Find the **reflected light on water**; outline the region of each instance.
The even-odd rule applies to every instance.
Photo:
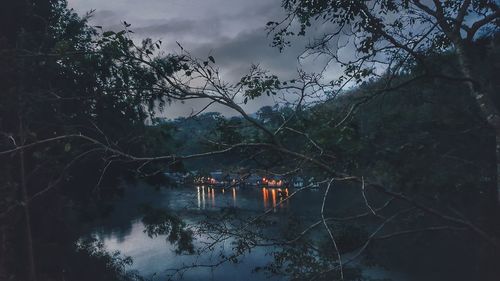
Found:
[[[212,187],[211,191],[212,207],[215,207],[215,189],[213,188]]]
[[[232,190],[233,204],[235,207],[236,205],[236,190],[233,186]]]
[[[289,191],[287,187],[284,191],[284,193],[285,197],[281,197],[283,198],[280,200],[285,200],[282,205],[284,205],[284,207],[288,207],[289,201],[288,199],[287,201],[287,199],[289,195]]]
[[[276,190],[274,189],[271,190],[272,198],[272,203],[274,211],[276,211]]]
[[[202,209],[205,209],[205,188],[206,187],[202,186]]]
[[[221,208],[225,203],[223,202],[230,203],[225,200],[230,199],[224,195],[226,188],[221,188],[217,203],[215,199],[216,188],[209,186],[197,186],[196,189],[196,202],[198,210],[203,210],[214,208],[221,204]],[[289,196],[289,188],[271,188],[263,186],[260,192],[262,197],[261,198],[264,210],[271,208],[276,212],[278,208],[288,208],[289,203],[287,199]],[[238,188],[232,187],[230,191],[233,207],[237,207],[237,192]],[[246,197],[245,193],[242,195]],[[244,192],[249,190],[245,190]]]
[[[201,207],[201,199],[200,188],[201,187],[197,186],[197,205],[199,210]]]
[[[275,212],[277,207],[279,204],[279,208],[287,208],[289,203],[287,199],[289,195],[289,189],[287,188],[284,189],[278,188],[279,189],[262,187],[262,199],[263,201],[264,209],[268,209],[270,200],[272,204],[272,208],[273,208]],[[269,197],[269,193],[271,193],[271,200]]]
[[[268,190],[264,187],[263,186],[262,191],[263,197],[264,209],[267,209],[268,205]]]

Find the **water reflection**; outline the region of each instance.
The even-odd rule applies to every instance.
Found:
[[[264,187],[263,186],[262,191],[263,197],[264,209],[267,209],[268,207],[268,190]]]
[[[237,207],[247,206],[246,202],[249,198],[245,195],[241,198],[238,197],[238,193],[243,192],[244,194],[255,191],[255,189],[242,189],[235,187],[231,187],[230,193],[230,197],[225,195],[227,189],[223,188],[218,188],[207,186],[196,186],[196,206],[198,210],[202,210],[226,207],[228,206]],[[276,188],[262,187],[260,193],[261,194],[262,206],[265,211],[272,207],[273,212],[275,212],[279,209],[284,209],[288,208],[289,200],[287,200],[289,193],[288,188],[280,189],[282,188]],[[215,193],[218,192],[219,194],[215,200]],[[243,202],[238,203],[240,199]]]
[[[247,193],[252,191],[252,189],[242,189],[235,187],[230,187],[230,197],[225,196],[226,188],[216,188],[208,186],[197,186],[196,191],[197,209],[202,210],[225,207],[227,206],[238,207],[246,205],[246,203],[242,202],[238,203],[238,193],[241,192]],[[261,197],[263,209],[267,210],[271,207],[275,213],[280,208],[287,208],[289,204],[289,200],[287,200],[289,193],[288,187],[284,189],[278,188],[261,187]],[[244,196],[241,200],[248,200],[247,196]],[[219,196],[215,197],[215,192],[219,192]]]
[[[234,187],[233,186],[232,190],[233,206],[236,207],[236,188]]]
[[[274,212],[276,212],[276,191],[275,189],[271,189],[272,199],[272,203]]]
[[[199,256],[183,255],[175,255],[174,249],[177,247],[168,243],[165,236],[149,238],[141,221],[142,216],[136,208],[144,203],[150,204],[155,207],[167,209],[180,217],[189,224],[194,226],[201,219],[205,219],[205,213],[210,215],[219,213],[216,208],[236,206],[243,217],[249,216],[259,216],[266,210],[276,211],[270,217],[276,217],[278,222],[285,222],[288,216],[299,218],[307,224],[317,219],[318,206],[323,198],[321,192],[302,192],[293,198],[293,202],[301,202],[297,205],[287,199],[292,192],[285,188],[270,188],[266,186],[255,188],[233,188],[227,189],[227,195],[222,188],[201,185],[196,187],[174,188],[166,188],[156,192],[153,188],[148,189],[131,187],[121,200],[117,202],[115,211],[107,222],[101,222],[92,232],[97,235],[109,251],[119,251],[124,255],[132,257],[135,262],[127,269],[136,270],[148,280],[165,280],[168,273],[165,269],[180,267],[187,264],[211,264],[217,255],[212,252],[203,254]],[[272,249],[257,248],[245,255],[244,260],[236,264],[228,263],[222,265],[216,269],[200,268],[187,272],[182,280],[188,281],[209,280],[228,281],[239,280],[243,281],[264,280],[285,280],[275,276],[270,279],[262,272],[254,272],[255,267],[264,267],[273,257],[266,251]],[[201,235],[196,237],[196,247],[203,247],[208,243],[212,242],[210,237]],[[225,255],[232,253],[231,241],[218,245]],[[331,206],[340,206],[357,203],[345,200],[339,200]],[[404,280],[399,277],[393,280]],[[353,188],[345,189],[349,191]]]
[[[289,202],[287,199],[289,195],[289,191],[288,188],[283,189],[285,190],[279,189],[262,187],[262,197],[264,209],[268,210],[269,206],[269,202],[271,201],[273,210],[275,212],[277,207],[281,208],[285,208],[288,206]],[[270,201],[269,194],[270,192],[271,194],[271,199]]]
[[[197,188],[197,205],[198,209],[201,209],[201,199],[200,188],[199,186],[195,187]]]
[[[205,210],[207,206],[206,200],[207,201],[209,201],[210,206],[208,207],[214,208],[216,207],[215,194],[215,188],[202,186],[198,186],[196,187],[197,191],[197,206],[199,210]],[[222,193],[224,193],[224,190],[222,190]],[[206,188],[206,193],[205,191]]]
[[[215,189],[213,188],[211,188],[211,198],[212,206],[211,206],[212,208],[215,207]]]
[[[205,188],[206,187],[202,186],[202,207],[203,205],[202,209],[205,209]]]

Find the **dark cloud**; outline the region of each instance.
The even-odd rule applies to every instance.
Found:
[[[175,51],[177,47],[176,40],[195,55],[206,56],[210,53],[215,56],[224,73],[228,74],[227,80],[233,80],[244,74],[249,68],[251,64],[259,64],[263,67],[284,76],[289,77],[293,75],[297,68],[297,56],[303,48],[303,44],[295,44],[283,53],[269,46],[271,41],[264,27],[267,22],[281,18],[284,13],[280,5],[280,1],[258,0],[249,1],[245,0],[200,0],[186,1],[164,0],[124,1],[110,0],[106,1],[88,0],[70,0],[69,4],[81,13],[88,10],[96,9],[90,23],[114,30],[122,28],[121,22],[125,20],[130,23],[137,39],[148,37],[163,40],[166,51]]]
[[[295,74],[297,67],[297,58],[304,46],[299,44],[295,44],[280,53],[278,49],[270,46],[271,40],[268,36],[265,28],[259,28],[254,30],[242,32],[235,37],[196,46],[192,51],[196,55],[201,56],[206,55],[209,51],[216,59],[218,64],[221,68],[223,73],[229,75],[228,79],[233,80],[247,72],[251,64],[258,64],[263,68],[284,77],[289,78]]]
[[[69,4],[80,13],[95,9],[91,24],[100,25],[107,29],[120,29],[124,20],[131,24],[137,40],[147,37],[163,40],[166,53],[178,50],[176,41],[180,43],[195,56],[206,57],[210,54],[214,56],[223,76],[226,81],[235,82],[247,73],[252,64],[258,64],[263,68],[285,79],[290,79],[295,76],[299,67],[315,71],[321,68],[324,64],[324,60],[318,59],[298,63],[297,58],[304,49],[306,40],[302,37],[295,39],[291,47],[285,49],[281,54],[277,48],[270,47],[271,39],[267,35],[265,28],[266,22],[280,19],[284,16],[284,12],[280,5],[281,1],[259,0],[250,1],[246,0],[193,0],[189,1],[165,0],[121,1],[113,0],[69,0]],[[186,104],[177,103],[169,109],[168,116],[186,115],[204,106],[199,102],[191,102]],[[254,111],[263,105],[269,104],[272,100],[268,98],[262,98],[247,106],[249,111]],[[231,115],[226,109],[218,107],[212,108]]]
[[[177,19],[172,19],[174,20],[162,21],[159,23],[146,26],[133,28],[134,32],[140,35],[153,36],[177,35],[182,37],[188,34],[194,35],[202,33],[197,27],[200,25],[204,25],[211,35],[216,35],[220,34],[221,25],[219,19],[201,21]]]

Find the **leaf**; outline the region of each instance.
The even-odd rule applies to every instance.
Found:
[[[180,48],[181,50],[185,50],[184,49],[180,43],[176,41],[176,43]]]
[[[69,152],[71,149],[71,144],[70,143],[66,143],[64,149],[65,152]]]
[[[113,35],[116,33],[112,31],[107,31],[103,33],[103,34],[104,37],[108,37]]]
[[[215,60],[213,56],[209,56],[208,59],[213,63],[215,63]]]

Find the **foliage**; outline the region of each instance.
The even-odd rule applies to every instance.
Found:
[[[34,258],[40,278],[59,279],[58,274],[74,265],[60,262],[62,252],[44,250],[57,241],[66,250],[77,237],[80,220],[87,221],[106,214],[111,210],[110,200],[122,192],[121,182],[150,174],[164,167],[157,164],[144,167],[137,172],[140,162],[118,161],[108,151],[112,148],[136,155],[166,154],[172,151],[170,128],[166,125],[152,126],[147,125],[169,100],[157,87],[163,83],[159,77],[183,70],[183,58],[167,55],[154,59],[153,68],[146,67],[142,61],[160,47],[160,42],[145,40],[137,47],[130,37],[129,23],[125,23],[122,31],[104,31],[99,27],[90,27],[87,22],[91,14],[81,17],[66,7],[66,1],[41,1],[9,1],[2,10],[15,15],[6,17],[10,31],[0,35],[0,76],[0,147],[2,151],[14,149],[13,153],[0,155],[0,176],[2,197],[0,201],[2,226],[1,231],[8,249],[2,248],[0,279],[7,278],[29,279],[27,259]],[[96,263],[116,261],[121,269],[127,262],[106,254],[103,249],[90,253],[88,248],[82,248],[78,255],[93,254]],[[34,143],[30,148],[17,150],[16,147]],[[83,141],[81,135],[89,139]],[[90,279],[98,278],[85,275]]]
[[[304,133],[300,135],[289,131],[282,131],[278,135],[284,146],[298,152],[321,160],[337,170],[371,179],[392,191],[408,196],[446,213],[457,209],[495,235],[498,231],[493,223],[496,219],[495,170],[495,160],[490,150],[496,140],[482,119],[471,97],[461,84],[443,83],[431,78],[415,81],[412,86],[385,92],[378,91],[386,85],[383,78],[365,83],[330,100],[310,107],[299,112],[287,107],[263,107],[253,116],[273,132],[288,118],[292,117],[286,126]],[[320,241],[312,234],[309,241],[306,237],[297,244],[281,246],[273,255],[274,261],[264,268],[258,268],[273,274],[287,275],[292,278],[307,280],[338,262],[330,240],[325,238]],[[363,256],[373,265],[392,266],[396,271],[399,265],[387,261],[394,260],[386,257],[401,254],[401,249],[397,245],[406,245],[405,256],[410,263],[421,258],[422,252],[446,256],[446,251],[470,251],[470,247],[481,247],[483,242],[463,232],[444,232],[440,235],[427,233],[422,239],[427,242],[421,249],[413,248],[410,241],[425,234],[403,235],[395,244],[373,241]],[[274,172],[294,170],[298,165],[302,174],[313,175],[319,179],[325,178],[313,164],[301,163],[292,157],[262,153],[261,158],[250,147],[241,154],[233,154],[229,156],[239,167],[267,169]],[[342,254],[350,255],[361,248],[376,225],[374,221],[366,220],[361,223],[331,224]],[[439,221],[420,212],[415,213],[393,221],[383,234],[438,225]],[[246,121],[240,117],[237,133],[243,142],[265,142],[268,138],[246,128]],[[497,39],[493,37],[489,43],[482,43],[476,48],[488,60],[496,60],[498,47]],[[449,66],[448,74],[453,75],[454,56],[450,54],[432,55],[435,69]],[[390,79],[395,83],[416,77],[423,71],[417,66],[406,68],[406,72]],[[354,194],[335,193],[339,200],[352,203],[360,201],[359,186],[349,186]],[[496,275],[485,262],[491,253],[482,251],[473,263],[489,268],[485,278]],[[371,192],[367,195],[373,206],[381,206],[387,198]],[[348,266],[346,270],[346,280],[359,278],[357,268]],[[349,207],[350,211],[357,210],[361,213],[367,210],[363,201]],[[477,69],[484,78],[497,70]],[[382,216],[405,206],[401,204],[383,212]],[[333,270],[326,278],[338,278],[340,272]],[[314,141],[325,151],[319,151],[304,134]],[[356,105],[356,110],[344,119],[352,105]],[[335,202],[325,208],[331,212],[339,202]],[[258,160],[258,165],[243,161],[249,158]],[[468,245],[460,244],[461,238],[473,241]],[[447,246],[437,247],[444,244],[439,239],[449,239]],[[313,247],[326,250],[320,254],[314,251]],[[297,228],[294,233],[300,233],[303,228]],[[385,252],[385,257],[380,257],[381,252]],[[198,127],[204,128],[203,121]]]
[[[132,259],[129,257],[124,257],[118,252],[110,253],[104,249],[104,244],[94,237],[80,239],[76,244],[76,251],[72,256],[68,257],[72,262],[68,263],[69,268],[65,270],[64,278],[74,280],[89,280],[87,279],[97,280],[136,281],[144,280],[142,278],[133,272],[127,271],[126,267],[132,264]]]
[[[144,205],[141,209],[144,214],[142,221],[146,228],[145,231],[150,238],[162,235],[166,235],[169,242],[177,245],[176,252],[180,254],[184,252],[192,254],[194,253],[194,247],[192,243],[193,238],[193,234],[191,230],[187,229],[185,223],[177,217],[170,214],[163,209],[159,209]]]

